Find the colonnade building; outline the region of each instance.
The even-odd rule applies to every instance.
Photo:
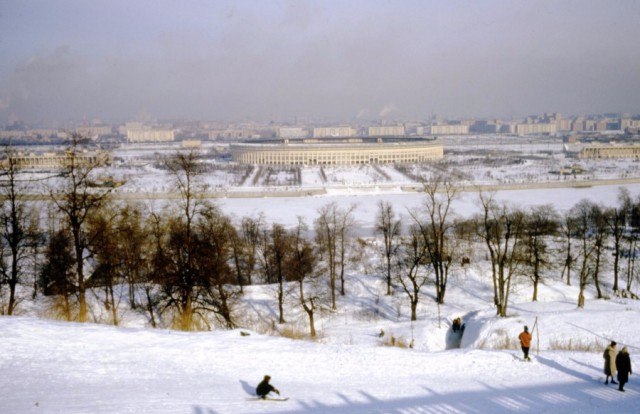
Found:
[[[58,169],[68,167],[73,164],[79,167],[96,166],[104,166],[111,165],[113,161],[112,154],[106,151],[88,151],[74,152],[66,151],[57,153],[44,153],[40,154],[32,153],[16,153],[10,154],[9,158],[2,161],[3,165],[8,166],[10,161],[16,168],[23,169]]]
[[[583,159],[599,159],[622,158],[632,158],[636,159],[640,158],[640,145],[636,144],[619,144],[594,144],[586,145],[580,150],[579,157]]]
[[[127,132],[127,140],[129,143],[138,142],[171,142],[175,141],[175,131],[168,129],[128,129]]]
[[[383,138],[356,137],[340,139],[310,139],[269,141],[231,144],[230,149],[234,161],[241,164],[274,165],[347,165],[370,164],[400,164],[419,163],[439,160],[443,158],[443,145],[439,142],[429,139]]]

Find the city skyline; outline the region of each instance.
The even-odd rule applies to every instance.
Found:
[[[398,1],[251,1],[241,2],[107,1],[24,1],[0,0],[0,123],[100,118],[106,120],[139,118],[228,120],[359,119],[424,119],[434,115],[469,118],[518,118],[548,112],[579,114],[640,112],[640,58],[635,41],[640,37],[640,3],[629,1],[480,1],[474,2]]]

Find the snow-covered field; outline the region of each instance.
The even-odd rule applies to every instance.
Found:
[[[303,337],[307,329],[307,318],[289,298],[285,326],[276,325],[277,306],[273,286],[248,286],[236,310],[242,322],[240,329],[190,333],[148,328],[145,319],[130,309],[121,308],[122,327],[46,320],[46,302],[26,299],[20,304],[20,316],[0,317],[0,413],[189,413],[194,414],[279,413],[407,413],[637,413],[640,409],[640,385],[633,374],[624,394],[604,382],[602,350],[611,339],[629,348],[633,362],[640,351],[640,301],[611,297],[610,275],[604,277],[606,299],[596,300],[590,288],[585,309],[576,308],[578,289],[561,281],[558,274],[549,274],[539,292],[539,302],[531,303],[531,283],[522,279],[513,286],[508,318],[495,317],[488,267],[481,254],[469,266],[453,269],[445,304],[437,307],[432,286],[423,287],[417,322],[411,322],[407,297],[399,290],[389,297],[374,265],[366,261],[350,269],[346,283],[346,296],[339,298],[337,311],[323,310],[317,317],[318,340],[293,340],[281,335],[288,329]],[[322,206],[335,201],[341,208],[354,205],[356,236],[372,237],[378,200],[389,201],[400,216],[421,205],[423,194],[390,189],[363,191],[353,188],[382,173],[364,168],[356,172],[334,169],[323,182],[317,169],[302,170],[302,180],[327,187],[322,196],[259,198],[222,198],[215,200],[223,211],[237,218],[262,214],[267,221],[294,226],[300,215],[310,224]],[[617,204],[618,185],[581,188],[499,191],[497,197],[525,207],[549,203],[564,212],[585,197],[609,206]],[[265,374],[272,375],[272,383],[290,400],[283,402],[250,400],[255,388]],[[131,181],[132,191],[168,189],[167,179],[152,169]],[[522,362],[517,337],[524,325],[534,327],[533,362]],[[478,211],[477,193],[467,192],[453,205],[457,215],[468,216]],[[462,317],[466,327],[459,348],[450,328],[454,317]],[[527,176],[512,178],[519,172],[505,168],[501,179],[527,180]],[[486,176],[486,169],[470,167],[464,172],[479,177]],[[392,171],[384,172],[393,182],[401,183],[406,177]],[[634,199],[640,195],[640,184],[625,185]],[[631,171],[635,164],[629,163],[619,168]]]
[[[633,361],[640,350],[640,302],[626,299],[595,300],[591,289],[584,309],[577,309],[577,287],[565,285],[556,274],[547,278],[536,303],[530,302],[531,286],[525,279],[514,285],[508,318],[496,318],[487,263],[480,260],[453,272],[444,306],[435,305],[433,287],[424,287],[417,322],[410,323],[407,299],[401,291],[386,297],[383,281],[364,262],[348,274],[345,297],[339,298],[337,311],[323,310],[316,323],[320,338],[314,341],[289,339],[278,335],[285,328],[275,324],[277,309],[274,289],[269,286],[249,286],[237,310],[243,317],[241,330],[189,333],[147,328],[143,317],[123,308],[122,327],[59,322],[43,319],[45,303],[22,302],[22,316],[0,318],[0,413],[190,413],[194,414],[253,413],[561,413],[637,413],[640,406],[640,388],[634,374],[624,393],[604,384],[602,349],[612,339],[629,348]],[[357,223],[363,234],[371,235],[377,199],[391,200],[399,212],[421,202],[418,194],[339,195],[319,197],[221,200],[223,210],[240,216],[258,209],[267,212],[267,219],[287,223],[299,214],[311,219],[319,206],[334,200],[342,205],[358,204]],[[499,197],[525,205],[555,203],[561,211],[585,197],[615,205],[618,186],[577,189],[498,193]],[[283,402],[249,400],[255,387],[265,373],[272,376],[272,382],[290,400]],[[532,328],[537,318],[531,363],[522,361],[516,338],[525,324]],[[307,323],[303,313],[290,302],[286,309],[287,328],[305,335]],[[454,317],[462,317],[467,328],[457,349],[449,327]],[[475,201],[471,192],[456,205],[457,214],[472,214]],[[633,198],[640,194],[640,186],[627,186]],[[388,345],[392,338],[405,347]],[[606,284],[605,294],[611,296],[610,285]]]
[[[604,413],[636,413],[640,404],[640,387],[633,374],[624,394],[611,385],[604,385],[602,349],[612,339],[629,348],[633,360],[640,351],[639,302],[624,299],[588,300],[584,310],[576,309],[577,290],[554,280],[541,289],[539,303],[529,303],[530,289],[522,283],[516,290],[508,319],[496,318],[490,302],[490,288],[472,268],[457,275],[439,314],[428,288],[419,311],[419,320],[412,325],[401,293],[385,297],[381,281],[373,276],[351,276],[347,281],[347,296],[340,299],[337,312],[323,314],[318,341],[298,340],[262,334],[252,329],[190,333],[140,328],[58,322],[30,317],[0,317],[1,413],[190,413],[194,414],[279,413]],[[247,308],[258,305],[266,318],[276,312],[275,299],[267,287],[250,287],[244,300]],[[282,402],[250,400],[254,388],[266,373],[272,376],[272,383],[290,400]],[[516,339],[524,324],[532,328],[537,317],[531,362],[522,362]],[[450,320],[462,315],[466,326],[460,349],[447,349],[451,342]],[[288,310],[289,323],[304,329],[305,321],[296,311]],[[413,349],[383,345],[393,335],[399,343],[414,341]]]

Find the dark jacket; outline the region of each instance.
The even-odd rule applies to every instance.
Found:
[[[269,383],[267,379],[265,379],[261,382],[260,382],[256,389],[256,394],[259,396],[264,396],[273,391],[277,391],[275,387],[274,387],[270,384]]]
[[[618,353],[616,357],[616,364],[618,372],[618,380],[620,383],[624,383],[628,382],[629,374],[633,373],[632,372],[631,363],[629,354],[623,350]]]

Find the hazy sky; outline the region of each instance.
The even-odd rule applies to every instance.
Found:
[[[545,112],[580,114],[611,112],[640,113],[640,0],[539,0],[468,0],[389,0],[191,1],[145,0],[0,0],[0,123],[9,120],[134,119],[145,113],[153,117],[213,120],[238,120],[243,119],[289,121],[308,118],[421,119],[434,115],[474,117],[517,117]]]

